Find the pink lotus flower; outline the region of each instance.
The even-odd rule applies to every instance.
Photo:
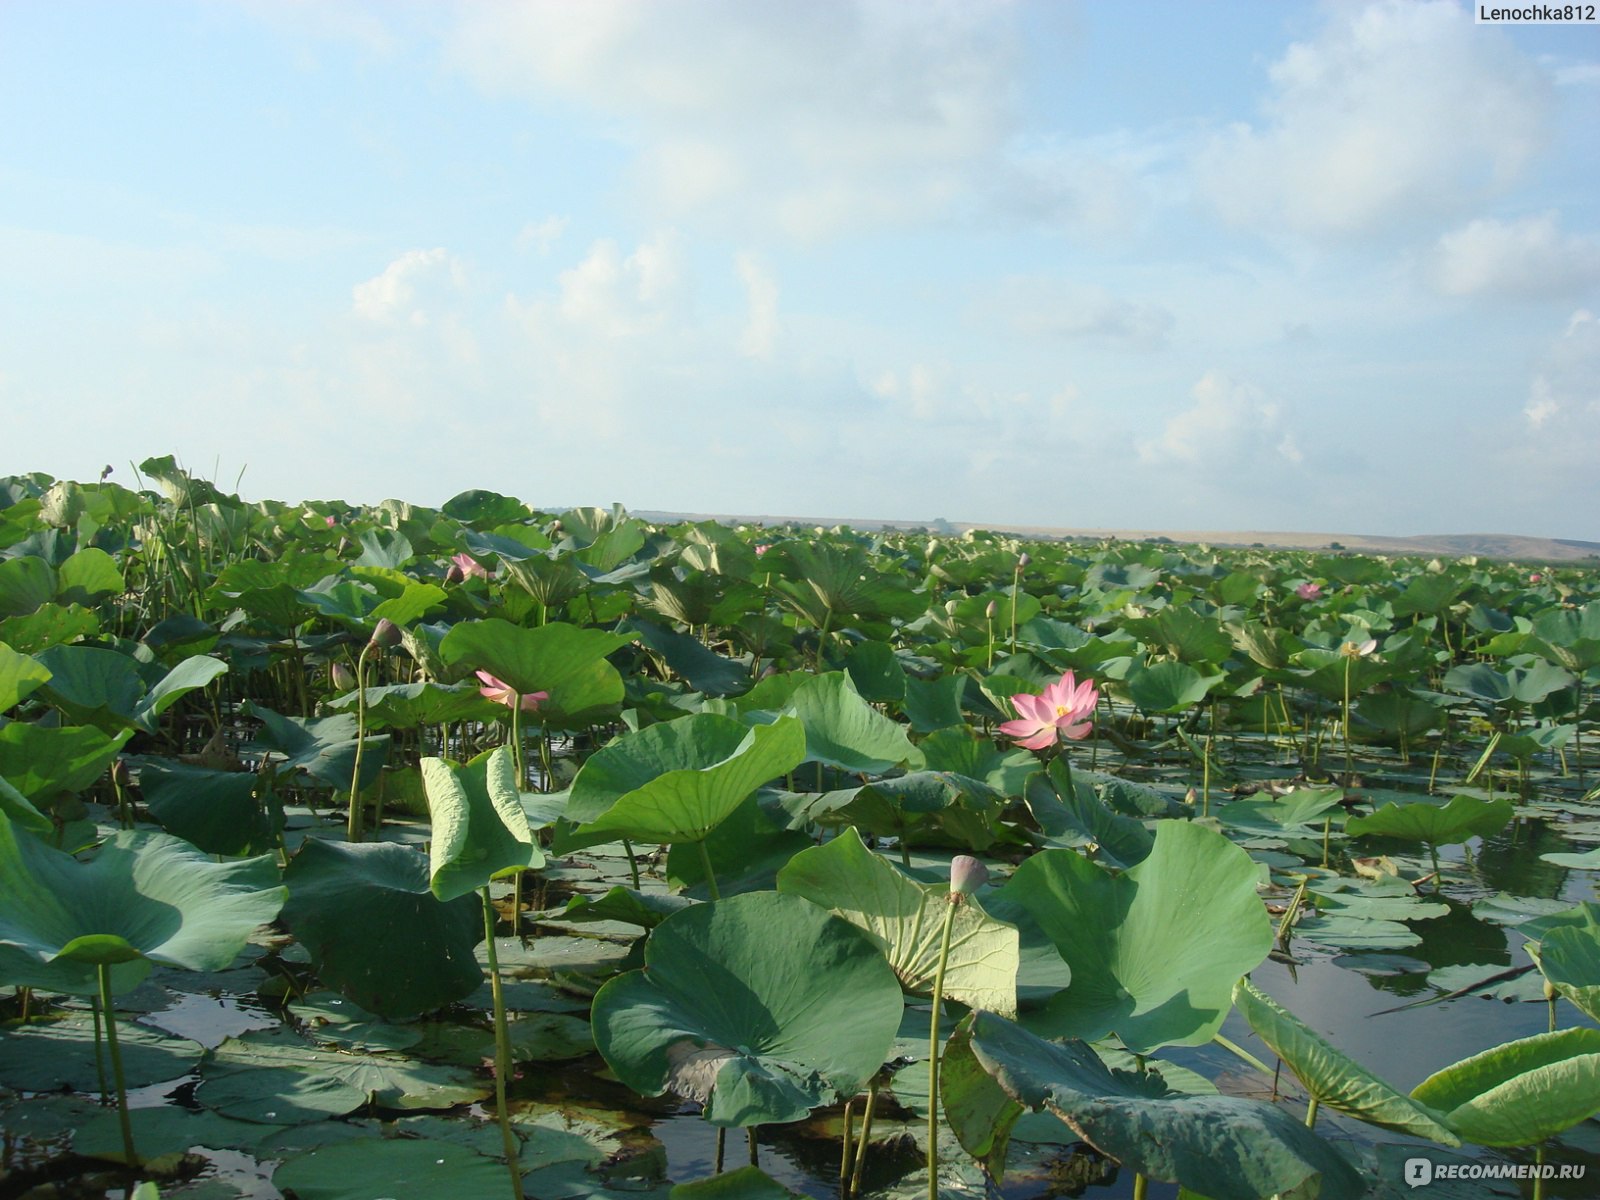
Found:
[[[480,693],[485,699],[511,707],[517,704],[517,693],[515,689],[486,671],[480,670],[474,672],[485,686],[480,688]],[[549,699],[549,693],[544,691],[522,694],[520,706],[523,711],[530,712],[536,711],[541,703]]]
[[[464,578],[478,577],[487,581],[490,577],[490,573],[485,567],[469,554],[464,551],[453,556],[451,562],[461,570]]]
[[[998,730],[1024,748],[1042,750],[1054,744],[1058,737],[1065,740],[1082,740],[1092,731],[1092,716],[1099,694],[1090,679],[1078,683],[1070,669],[1058,681],[1047,686],[1041,694],[1017,694],[1012,697],[1012,703],[1019,715],[1018,719],[1002,723]]]
[[[1529,574],[1529,583],[1536,584],[1542,582],[1542,574],[1537,572]]]
[[[757,557],[765,555],[771,548],[771,544],[758,544],[754,546],[754,552]]]
[[[336,517],[330,514],[325,517],[325,525],[330,528],[334,527],[337,523]]]
[[[1322,589],[1320,585],[1314,582],[1306,582],[1297,586],[1295,590],[1296,594],[1300,599],[1308,601],[1319,599],[1322,593]]]

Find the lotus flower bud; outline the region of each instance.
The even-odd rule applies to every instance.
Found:
[[[951,862],[951,895],[971,895],[988,880],[989,872],[986,866],[977,858],[967,855],[958,855]]]
[[[330,667],[330,680],[334,688],[338,691],[347,693],[356,687],[355,675],[343,661],[334,661]]]
[[[394,647],[400,644],[402,639],[401,629],[387,618],[381,618],[377,624],[371,638],[371,644],[381,649]]]
[[[997,604],[995,600],[991,599],[987,604],[985,610],[985,615],[988,620],[993,620],[996,615],[997,609]]]
[[[1028,552],[1024,552],[1019,555],[1017,561],[1016,568],[1018,572],[1025,570],[1031,563],[1031,557]]]
[[[460,566],[452,563],[445,573],[444,579],[446,584],[455,585],[462,583],[465,578],[465,574]]]
[[[959,607],[957,599],[952,598],[945,603],[945,610],[949,616],[955,616]]]

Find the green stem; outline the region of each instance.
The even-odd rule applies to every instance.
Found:
[[[747,1131],[749,1150],[749,1162],[751,1166],[759,1167],[757,1135],[755,1126],[749,1126]]]
[[[1533,1195],[1533,1200],[1543,1200],[1543,1169],[1545,1161],[1545,1144],[1541,1141],[1536,1149],[1535,1160],[1535,1168]]]
[[[138,1167],[139,1159],[134,1144],[127,1102],[125,1079],[112,1003],[110,964],[100,963],[97,968],[99,987],[100,1008],[104,1016],[107,1044],[116,1090],[117,1107],[125,1161],[129,1167]]]
[[[1319,1107],[1319,1099],[1314,1095],[1309,1098],[1305,1120],[1305,1124],[1308,1129],[1313,1128],[1315,1123]]]
[[[699,849],[706,877],[709,898],[713,901],[720,900],[720,895],[715,878],[712,862],[704,838],[697,843]]]
[[[514,701],[511,712],[511,737],[518,791],[520,791],[527,786],[527,780],[521,732],[522,694],[516,691],[513,696]]]
[[[356,678],[357,688],[357,721],[356,742],[349,801],[349,811],[347,821],[347,841],[354,843],[360,841],[362,831],[359,792],[359,784],[366,726],[365,700],[367,659],[373,644],[369,641],[358,658]]]
[[[851,1175],[847,1196],[854,1196],[859,1192],[867,1156],[871,1129],[878,1089],[877,1080],[875,1079],[868,1084],[868,1094],[859,1134],[854,1166]]]
[[[1132,1200],[1146,1200],[1148,1184],[1147,1176],[1136,1173],[1132,1193]]]
[[[1345,784],[1349,784],[1353,777],[1353,765],[1350,738],[1350,696],[1351,674],[1354,658],[1346,656],[1344,667],[1342,722],[1342,734],[1345,756]]]
[[[841,1197],[848,1197],[850,1172],[853,1157],[852,1152],[853,1113],[854,1097],[846,1100],[843,1112],[843,1139],[839,1174]]]
[[[508,1170],[512,1180],[512,1193],[516,1200],[524,1200],[516,1139],[509,1122],[506,1106],[506,1084],[511,1068],[511,1048],[495,938],[495,915],[487,884],[480,891],[482,899],[486,943],[495,1025],[495,1086],[496,1108]]]
[[[1011,612],[1010,653],[1014,657],[1017,652],[1017,611],[1018,595],[1020,588],[1021,567],[1019,566],[1015,569],[1011,600]]]
[[[949,897],[942,930],[939,958],[932,995],[929,1047],[929,1108],[927,1158],[929,1182],[929,1200],[938,1200],[938,1171],[939,1051],[939,1032],[942,991],[950,946],[955,911],[960,897],[953,893]]]
[[[638,892],[641,888],[640,875],[636,856],[630,839],[623,838],[623,845],[628,859],[633,889]]]
[[[715,1146],[715,1156],[714,1173],[720,1175],[723,1171],[726,1129],[719,1126],[716,1131]]]

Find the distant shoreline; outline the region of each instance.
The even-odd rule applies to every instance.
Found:
[[[1194,531],[1060,528],[977,524],[936,519],[925,522],[863,518],[667,512],[638,510],[632,514],[656,523],[711,520],[727,524],[846,526],[863,530],[896,529],[923,529],[931,533],[958,535],[973,530],[986,530],[1042,539],[1122,540],[1140,542],[1164,539],[1173,543],[1299,550],[1347,551],[1382,556],[1469,557],[1548,562],[1600,562],[1600,542],[1500,534],[1449,534],[1402,536],[1270,531]]]

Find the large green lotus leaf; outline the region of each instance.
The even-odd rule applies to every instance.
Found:
[[[23,830],[34,834],[49,835],[54,832],[54,825],[50,818],[33,805],[26,797],[2,777],[0,777],[0,814]]]
[[[405,1058],[318,1049],[307,1044],[289,1030],[281,1027],[229,1039],[212,1051],[202,1070],[196,1100],[205,1107],[237,1119],[268,1124],[295,1125],[348,1113],[371,1102],[391,1109],[441,1109],[482,1099],[492,1088],[465,1069],[416,1063]]]
[[[667,917],[692,904],[692,900],[666,893],[637,891],[618,885],[598,897],[576,895],[569,900],[565,910],[554,910],[561,921],[578,923],[599,922],[620,922],[652,929]]]
[[[1464,1140],[1490,1146],[1534,1145],[1600,1112],[1600,1029],[1574,1028],[1504,1043],[1454,1064],[1428,1077],[1411,1092],[1414,1099],[1446,1114],[1445,1120]]]
[[[355,713],[344,713],[322,718],[300,718],[282,715],[248,700],[242,707],[245,714],[261,721],[264,727],[255,734],[253,749],[282,752],[286,760],[279,768],[286,772],[303,770],[313,778],[336,789],[349,790],[354,772],[358,725]],[[387,734],[364,738],[360,788],[365,789],[376,781],[388,754],[390,739]]]
[[[108,597],[124,592],[125,587],[124,578],[111,555],[99,548],[90,546],[75,552],[57,567],[57,601],[93,607]]]
[[[57,585],[56,572],[44,559],[31,555],[24,555],[0,561],[0,617],[28,615],[54,598]]]
[[[151,816],[165,829],[210,854],[234,855],[273,850],[281,820],[276,820],[256,798],[256,789],[264,777],[251,772],[215,770],[174,760],[147,758],[140,765],[139,784]]]
[[[733,719],[712,714],[695,714],[629,734],[590,757],[574,780],[567,816],[582,823],[573,837],[579,845],[624,838],[665,843],[701,840],[760,786],[796,767],[805,758],[805,733],[799,721],[789,717],[748,729]]]
[[[372,730],[414,728],[421,725],[451,723],[465,719],[484,719],[503,714],[505,708],[485,699],[475,685],[446,685],[425,681],[365,688],[365,710],[367,729]],[[336,712],[351,712],[357,707],[358,692],[352,691],[329,702],[327,707]]]
[[[223,660],[203,655],[194,656],[177,665],[148,692],[134,659],[115,651],[92,647],[69,645],[52,647],[39,655],[39,660],[52,674],[42,693],[78,724],[94,724],[110,731],[128,726],[154,733],[158,716],[188,692],[205,686],[228,669]]]
[[[1131,670],[1125,681],[1129,696],[1141,711],[1157,713],[1174,713],[1182,711],[1202,701],[1213,688],[1222,683],[1225,677],[1221,674],[1203,675],[1187,663],[1169,660]]]
[[[146,1161],[163,1156],[181,1154],[196,1146],[248,1150],[271,1132],[271,1127],[236,1121],[202,1109],[198,1110],[167,1104],[156,1107],[132,1109],[129,1113],[135,1144],[142,1159]],[[79,1125],[72,1138],[72,1150],[76,1154],[119,1162],[125,1161],[118,1114],[113,1111],[103,1111]],[[177,1193],[173,1198],[191,1195],[186,1191]]]
[[[1281,1108],[1232,1096],[1197,1096],[1170,1092],[1159,1074],[1109,1069],[1084,1042],[1050,1043],[993,1014],[977,1011],[963,1021],[948,1045],[941,1074],[941,1095],[946,1116],[963,1147],[1001,1174],[1011,1127],[1024,1110],[1049,1109],[1096,1149],[1147,1178],[1175,1183],[1214,1200],[1252,1200],[1282,1193],[1341,1200],[1365,1195],[1366,1182],[1334,1148]]]
[[[1335,826],[1343,824],[1343,814],[1339,809],[1345,793],[1338,787],[1315,788],[1300,787],[1280,797],[1252,798],[1233,801],[1216,811],[1222,824],[1252,836],[1278,838],[1305,838],[1322,835],[1324,821],[1332,819]]]
[[[448,1141],[423,1138],[368,1137],[324,1146],[286,1159],[273,1173],[274,1186],[304,1200],[372,1200],[376,1197],[403,1197],[407,1200],[454,1200],[503,1194],[509,1185],[505,1164]]]
[[[621,702],[625,694],[621,675],[605,658],[632,639],[607,632],[563,623],[550,623],[534,629],[522,628],[497,617],[455,625],[440,643],[439,653],[447,664],[485,670],[525,695],[544,690],[550,697],[539,706],[538,718],[546,723],[584,725],[595,715]]]
[[[440,758],[424,758],[421,766],[433,827],[430,861],[433,894],[446,902],[487,885],[492,877],[544,864],[545,858],[529,826],[517,785],[511,749],[502,745],[461,768]]]
[[[0,640],[20,653],[35,654],[51,646],[93,636],[99,630],[99,620],[94,612],[77,605],[62,606],[47,602],[30,614],[0,618]]]
[[[1029,778],[1023,790],[1024,799],[1044,835],[1073,848],[1093,844],[1100,859],[1118,868],[1130,867],[1147,857],[1153,845],[1153,835],[1142,821],[1113,811],[1100,801],[1091,783],[1070,772],[1059,758],[1050,764],[1048,773],[1036,772]]]
[[[1168,1044],[1199,1045],[1216,1034],[1232,1005],[1232,984],[1266,957],[1274,938],[1271,923],[1256,890],[1258,869],[1245,852],[1208,828],[1176,820],[1159,822],[1150,856],[1118,876],[1067,850],[1046,850],[1025,861],[988,905],[1003,920],[1022,913],[1047,935],[1071,970],[1071,983],[1029,1020],[1044,1032],[1093,1040],[1115,1031],[1129,1049],[1142,1054]]]
[[[668,884],[697,899],[709,897],[705,867],[708,858],[721,895],[726,896],[751,891],[773,889],[778,871],[797,853],[812,845],[812,838],[806,831],[786,827],[780,807],[763,803],[763,794],[759,792],[747,798],[698,845],[681,841],[671,847],[665,861]]]
[[[860,697],[846,672],[833,672],[807,679],[791,695],[788,707],[804,725],[806,740],[805,761],[817,762],[853,773],[880,774],[902,765],[915,770],[925,764],[920,750],[909,741],[906,728],[891,720]]]
[[[467,895],[442,903],[430,889],[428,861],[414,849],[384,842],[350,845],[307,840],[284,874],[290,893],[281,917],[311,955],[313,969],[324,982],[368,1010],[386,1017],[411,1016],[459,1000],[475,991],[483,977],[474,952],[484,933],[482,905]]]
[[[866,930],[883,949],[903,988],[913,994],[930,995],[938,968],[944,918],[951,894],[948,885],[918,883],[866,847],[855,829],[848,828],[830,842],[798,853],[777,876],[778,891],[803,897]],[[969,1006],[1014,1015],[1016,1008],[1016,977],[1019,963],[1018,930],[989,916],[971,899],[958,905],[953,920],[943,995]]]
[[[1537,943],[1529,943],[1526,947],[1551,985],[1593,1020],[1600,1021],[1600,930],[1592,926],[1585,928],[1567,926],[1552,929]]]
[[[1484,663],[1463,664],[1452,668],[1444,677],[1443,685],[1447,690],[1494,705],[1509,703],[1535,704],[1557,691],[1572,687],[1576,681],[1574,676],[1552,662],[1540,661],[1530,668],[1514,667],[1502,673]]]
[[[165,834],[119,831],[85,864],[27,834],[14,832],[10,820],[0,822],[0,978],[7,982],[83,994],[95,992],[97,963],[130,964],[142,959],[192,970],[220,970],[232,962],[254,930],[277,915],[286,894],[269,857],[216,863],[188,843]],[[146,972],[112,968],[113,991],[132,988]]]
[[[1219,664],[1232,652],[1233,642],[1217,617],[1202,615],[1189,608],[1175,604],[1158,611],[1152,616],[1132,619],[1126,622],[1124,627],[1143,642],[1174,656],[1184,664],[1195,663]]]
[[[1387,803],[1371,815],[1349,818],[1344,828],[1350,836],[1384,836],[1439,845],[1465,842],[1476,836],[1487,837],[1497,832],[1510,822],[1514,814],[1514,807],[1509,799],[1486,800],[1466,795],[1457,795],[1444,806],[1420,802],[1401,804]]]
[[[840,1094],[851,1096],[882,1066],[899,1026],[903,1005],[900,985],[884,956],[866,933],[803,899],[772,893],[751,893],[689,908],[658,925],[646,944],[644,970],[627,972],[607,982],[594,998],[594,1035],[601,1053],[624,1084],[647,1096],[667,1091],[705,1103],[707,1120],[725,1127],[797,1121]]]
[[[0,641],[0,714],[9,711],[51,678],[49,669],[30,656],[18,652]]]
[[[961,702],[968,678],[961,674],[947,674],[930,681],[907,675],[906,682],[905,713],[915,731],[923,734],[964,725]]]
[[[400,626],[410,625],[444,604],[449,595],[437,584],[408,582],[399,594],[388,598],[374,608],[369,617],[375,622],[382,619],[387,619]]]
[[[87,1092],[97,1090],[103,1058],[104,1031],[97,1038],[94,1019],[90,1013],[74,1013],[59,1018],[35,1019],[25,1025],[0,1026],[0,1084],[23,1091],[46,1092],[68,1089]],[[200,1045],[188,1039],[175,1037],[141,1025],[118,1021],[118,1040],[127,1087],[136,1088],[178,1078],[192,1072],[204,1052]]]
[[[747,692],[751,685],[749,668],[744,664],[715,653],[696,638],[663,628],[635,616],[619,626],[620,631],[637,633],[642,643],[661,657],[670,669],[693,688],[708,695],[725,696]]]
[[[1245,978],[1240,980],[1234,989],[1234,1002],[1256,1033],[1293,1071],[1311,1095],[1324,1105],[1377,1127],[1453,1146],[1460,1144],[1460,1139],[1442,1123],[1444,1117],[1395,1089],[1333,1046]]]

